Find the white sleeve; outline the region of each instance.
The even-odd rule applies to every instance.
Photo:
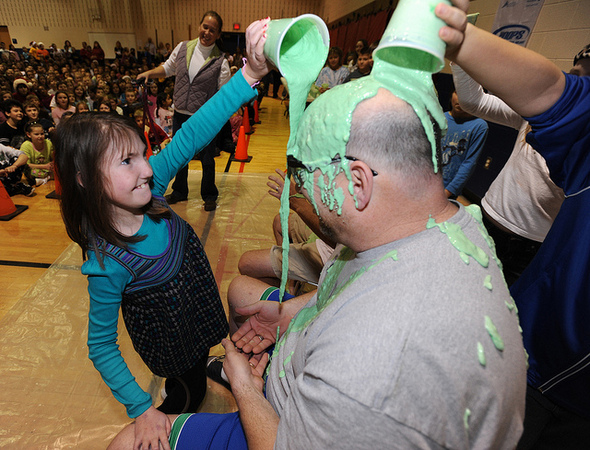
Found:
[[[25,152],[15,148],[6,145],[0,144],[0,153],[3,153],[9,156],[16,157],[18,158],[21,154],[25,154]]]
[[[451,64],[453,79],[461,108],[465,111],[477,117],[502,125],[516,129],[520,129],[524,121],[524,119],[499,98],[490,94],[486,94],[481,86],[456,64]]]
[[[231,73],[228,61],[227,61],[224,56],[224,60],[221,67],[220,74],[218,80],[218,89],[220,89],[223,85],[227,83],[231,77]]]
[[[166,77],[172,76],[176,74],[176,62],[177,56],[179,52],[180,47],[182,44],[182,42],[175,47],[170,56],[164,63],[163,65],[166,75]]]

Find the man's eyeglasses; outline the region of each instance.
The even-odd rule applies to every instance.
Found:
[[[297,186],[301,187],[304,183],[306,178],[306,173],[311,173],[316,170],[306,165],[302,162],[291,155],[287,155],[287,174],[291,176],[297,185]],[[330,164],[337,163],[341,162],[341,157],[338,155],[330,161]],[[352,161],[361,161],[354,157],[345,155],[345,159]],[[373,176],[377,176],[379,173],[372,169],[370,169]]]

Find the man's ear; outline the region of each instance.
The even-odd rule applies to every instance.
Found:
[[[349,169],[351,174],[351,178],[353,191],[353,195],[356,201],[356,208],[360,211],[364,210],[368,205],[371,199],[373,192],[373,176],[371,168],[365,163],[361,161],[349,161]]]

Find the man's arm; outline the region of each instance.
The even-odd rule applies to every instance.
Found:
[[[249,450],[272,449],[276,440],[279,418],[271,405],[264,396],[263,391],[264,382],[262,376],[268,361],[268,354],[264,353],[261,357],[248,358],[245,353],[239,353],[230,340],[225,339],[221,342],[226,351],[226,357],[223,368],[229,379],[239,411],[240,420],[246,437]]]
[[[524,119],[510,108],[506,103],[496,96],[484,92],[483,88],[464,71],[461,67],[456,64],[451,64],[453,79],[459,102],[462,109],[471,114],[482,119],[519,130],[524,122]]]
[[[253,304],[242,307],[236,307],[236,312],[249,318],[231,337],[237,347],[247,354],[251,353],[258,354],[264,351],[271,345],[276,343],[278,329],[280,338],[287,329],[291,320],[309,301],[315,294],[316,290],[293,298],[283,302],[265,301],[260,301]]]
[[[565,87],[565,77],[559,68],[544,57],[532,51],[509,42],[467,23],[466,14],[469,4],[469,0],[452,0],[456,8],[440,2],[435,11],[438,17],[445,21],[448,26],[441,29],[439,35],[447,44],[446,57],[460,65],[471,77],[501,98],[514,110],[522,116],[534,116],[547,110],[559,99]]]

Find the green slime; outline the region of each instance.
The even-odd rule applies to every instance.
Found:
[[[298,129],[299,123],[305,109],[308,94],[312,86],[325,62],[329,49],[316,26],[312,21],[303,19],[293,24],[286,33],[282,41],[279,55],[281,70],[287,82],[290,100],[289,105],[290,135],[288,143],[288,149],[293,145],[293,141]],[[283,235],[288,237],[289,194],[290,188],[290,179],[286,177],[281,199],[280,218]],[[288,262],[289,240],[284,238],[282,245],[282,269],[279,296],[281,302],[283,298],[287,282],[288,268]]]
[[[432,217],[427,220],[426,228],[429,229],[434,227],[438,227],[440,231],[447,235],[451,243],[459,252],[461,258],[465,264],[469,264],[470,260],[470,256],[478,262],[483,267],[488,267],[489,263],[489,257],[484,251],[467,238],[460,226],[456,224],[448,222],[436,223]]]
[[[484,282],[483,284],[485,288],[491,291],[492,291],[493,287],[491,281],[491,275],[487,275],[484,280]]]
[[[483,345],[479,342],[477,342],[477,351],[478,359],[480,364],[485,367],[486,363],[485,353],[484,350]]]
[[[279,341],[278,338],[271,359],[272,362],[290,333],[304,331],[310,323],[346,289],[365,273],[369,271],[387,259],[398,260],[397,254],[397,250],[392,250],[388,252],[375,262],[368,267],[364,267],[352,274],[344,284],[334,291],[336,283],[340,274],[348,262],[356,257],[355,252],[348,248],[344,247],[334,261],[334,263],[327,269],[326,274],[321,284],[318,289],[316,302],[312,305],[301,309],[298,313],[291,321],[286,331]],[[293,351],[283,362],[283,367],[290,362]],[[284,369],[279,372],[279,377],[285,377]]]
[[[485,327],[493,343],[497,350],[502,351],[504,350],[504,343],[490,317],[486,315],[484,317],[485,323]]]
[[[469,429],[469,419],[471,414],[471,410],[468,408],[465,409],[465,410],[463,419],[465,431]]]

